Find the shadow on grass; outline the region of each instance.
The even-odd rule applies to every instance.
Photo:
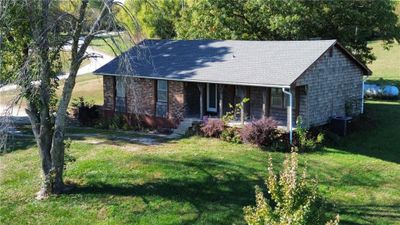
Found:
[[[70,139],[73,141],[83,141],[92,142],[96,144],[105,144],[119,146],[123,146],[127,144],[132,144],[144,146],[157,145],[176,141],[180,139],[169,139],[153,135],[148,135],[131,132],[127,131],[105,130],[100,129],[88,128],[73,127],[68,129],[66,133],[66,140]],[[29,126],[23,126],[16,129],[22,133],[16,134],[10,134],[7,139],[6,151],[0,153],[4,154],[16,151],[17,150],[25,150],[37,146]],[[89,141],[94,138],[99,140],[97,141]]]
[[[203,223],[204,224],[230,224],[242,221],[243,207],[247,205],[254,205],[254,185],[261,183],[262,177],[248,177],[255,174],[254,169],[249,167],[233,164],[224,161],[207,158],[203,159],[186,161],[173,160],[153,159],[144,160],[146,165],[151,164],[157,164],[161,165],[160,171],[165,170],[175,170],[182,178],[168,178],[151,180],[142,184],[123,183],[117,184],[111,184],[100,182],[93,183],[83,186],[76,186],[66,194],[79,194],[107,198],[111,195],[118,196],[125,196],[140,197],[147,203],[156,199],[160,199],[167,202],[174,202],[181,206],[189,204],[193,207],[192,211],[196,214],[195,218],[188,221],[184,221],[183,224]],[[157,217],[157,210],[149,208],[145,210],[147,215],[150,213]],[[180,217],[179,212],[174,211],[174,209],[168,209],[171,216]],[[121,180],[126,179],[126,175],[122,175]],[[133,175],[132,180],[137,179]],[[226,171],[222,174],[221,175],[221,171]],[[131,215],[134,217],[138,215]]]
[[[375,205],[369,204],[371,205],[340,205],[336,208],[339,214],[344,215],[351,216],[354,218],[361,218],[369,224],[374,224],[377,222],[377,218],[382,219],[393,221],[400,221],[400,204],[390,205]],[[356,225],[366,224],[364,223],[359,223],[351,221],[345,219],[341,219],[341,224]]]
[[[29,137],[22,137],[10,136],[6,141],[8,142],[4,148],[3,152],[0,151],[0,156],[3,154],[5,154],[13,152],[20,150],[26,150],[36,146],[36,143],[34,139]]]
[[[368,124],[345,137],[339,146],[329,146],[336,149],[355,154],[359,154],[380,159],[389,162],[400,163],[400,104],[396,102],[376,102],[372,101],[365,105],[367,114],[373,121],[374,125],[372,127]],[[367,123],[371,123],[371,121],[367,121]]]

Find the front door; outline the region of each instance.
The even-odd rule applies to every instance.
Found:
[[[217,88],[216,84],[207,84],[207,111],[210,112],[217,112]]]

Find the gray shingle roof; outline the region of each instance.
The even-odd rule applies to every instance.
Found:
[[[151,78],[216,83],[267,86],[279,86],[286,87],[290,85],[328,49],[335,44],[335,40],[286,41],[238,41],[198,40],[145,40],[97,70],[95,74],[105,75],[147,77]],[[127,65],[131,67],[131,70],[127,69]]]

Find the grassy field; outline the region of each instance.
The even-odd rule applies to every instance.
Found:
[[[369,47],[372,47],[374,55],[378,58],[372,63],[367,66],[373,71],[373,75],[368,79],[371,81],[376,81],[382,78],[387,83],[398,84],[400,87],[400,45],[397,43],[393,44],[393,47],[388,50],[384,49],[381,41],[374,41],[369,44]]]
[[[175,141],[166,141],[151,146],[106,139],[81,138],[73,140],[70,154],[76,157],[76,162],[68,165],[65,175],[66,181],[78,185],[70,193],[44,201],[33,200],[40,183],[39,156],[32,140],[13,140],[17,147],[14,151],[0,156],[0,224],[204,224],[243,224],[242,207],[254,203],[254,184],[261,184],[266,174],[266,161],[269,154],[251,146],[231,144],[214,139],[191,137]],[[400,131],[398,125],[400,121],[400,104],[396,102],[369,102],[366,109],[370,117],[374,118],[366,128],[345,138],[338,146],[328,147],[322,151],[300,155],[302,165],[307,162],[310,174],[319,179],[319,190],[331,205],[331,215],[339,213],[341,217],[341,224],[400,224]],[[272,156],[275,162],[281,162],[285,153],[272,152]],[[74,129],[76,133],[88,132]]]
[[[92,74],[88,74],[86,75],[78,76],[76,81],[76,85],[73,91],[72,98],[73,99],[83,96],[85,100],[92,101],[96,104],[101,105],[103,104],[103,81],[102,76],[97,76]],[[60,95],[61,95],[61,88],[56,92]],[[63,82],[62,80],[61,85],[63,85],[64,81]]]
[[[102,76],[98,76],[91,74],[79,76],[77,78],[75,87],[73,91],[72,98],[73,99],[83,96],[85,100],[93,102],[100,105],[103,104],[103,87]],[[15,99],[16,95],[16,91],[7,91],[1,93],[0,101],[0,105],[8,105],[11,99]],[[57,95],[61,95],[63,85],[65,81],[60,81],[60,87],[57,91]],[[18,107],[25,108],[26,106],[26,102],[27,101],[23,100],[19,102]]]
[[[92,41],[91,46],[97,50],[101,51],[110,55],[118,55],[127,50],[133,45],[133,43],[127,35],[123,34],[120,35],[122,36],[107,37],[101,38],[97,37]]]
[[[62,51],[60,55],[62,67],[62,70],[64,73],[69,71],[70,65],[71,56],[71,52],[67,51]],[[81,67],[88,65],[90,62],[90,60],[89,59],[85,59],[81,64]]]

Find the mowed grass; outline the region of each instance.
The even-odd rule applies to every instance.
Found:
[[[383,48],[382,41],[374,41],[369,44],[369,47],[372,47],[372,51],[375,55],[377,59],[373,63],[368,65],[368,66],[373,72],[372,76],[368,79],[371,81],[375,81],[381,79],[385,80],[387,84],[388,83],[397,84],[400,86],[400,44],[396,42],[393,45],[388,51]]]
[[[62,70],[64,73],[68,72],[70,68],[71,58],[71,52],[69,51],[62,51],[60,54],[60,55]],[[89,64],[90,64],[90,59],[84,59],[81,64],[81,67],[83,67]]]
[[[254,185],[263,185],[263,179],[266,175],[266,161],[269,153],[254,147],[227,143],[219,140],[196,137],[191,137],[175,141],[167,141],[151,146],[112,140],[83,138],[73,140],[70,152],[76,158],[76,162],[69,164],[65,173],[65,180],[77,186],[69,193],[43,201],[35,201],[34,196],[40,185],[40,167],[37,151],[32,140],[23,140],[14,151],[0,156],[0,224],[243,224],[242,207],[254,203]],[[400,104],[396,102],[368,102],[366,109],[370,117],[374,118],[367,127],[343,139],[338,146],[328,147],[322,151],[300,154],[301,168],[306,164],[311,175],[319,179],[319,189],[330,205],[330,217],[339,212],[342,224],[400,224],[400,123]],[[285,153],[271,152],[274,162],[279,163],[284,159]]]
[[[78,76],[76,80],[76,84],[73,90],[72,96],[72,100],[80,97],[84,97],[84,99],[92,102],[96,104],[101,105],[103,104],[103,80],[102,76],[99,76],[91,74],[87,74],[87,75]],[[63,84],[64,84],[65,80],[60,82],[61,85],[57,92],[58,95],[61,96]]]
[[[73,91],[72,95],[72,99],[71,104],[75,98],[76,99],[80,97],[84,97],[84,99],[95,104],[102,105],[103,103],[103,80],[102,76],[98,76],[91,74],[86,75],[81,75],[76,78],[76,84]],[[11,101],[17,99],[18,90],[13,90],[11,91],[1,92],[0,105],[9,105]],[[60,85],[56,92],[58,96],[62,96],[62,90],[65,80],[59,81]],[[22,98],[16,107],[23,109],[25,108],[27,104],[25,99]]]
[[[131,47],[135,44],[134,43],[128,35],[124,33],[122,33],[118,36],[98,37],[94,39],[91,43],[91,47],[92,47],[97,50],[105,53],[111,56],[118,55],[126,51]]]

